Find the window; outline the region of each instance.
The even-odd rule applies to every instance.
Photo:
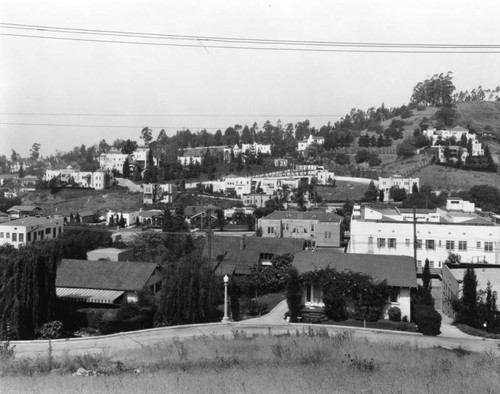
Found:
[[[434,261],[429,261],[429,268],[434,268]]]
[[[4,233],[2,232],[0,232],[0,238],[4,238]]]
[[[31,242],[31,233],[27,233],[27,242]]]
[[[325,232],[325,239],[330,238],[331,238],[331,232]]]
[[[448,240],[447,242],[446,240],[446,249],[449,250],[454,250],[454,241],[452,241]]]
[[[394,238],[388,238],[388,247],[391,248],[396,248],[396,239]]]
[[[268,227],[268,232],[267,230],[268,234],[273,234],[274,232],[274,227]]]
[[[426,240],[426,249],[435,250],[435,241],[433,240]]]
[[[422,260],[417,260],[417,267],[420,268],[422,267]]]
[[[46,228],[45,230],[45,234],[50,234],[51,233],[51,229],[50,228]]]
[[[478,241],[476,243],[476,248],[479,249],[481,248],[481,243],[482,242]]]
[[[467,241],[459,241],[458,244],[458,249],[461,250],[467,250]]]
[[[417,239],[416,242],[416,248],[418,249],[422,249],[422,241],[421,239]]]
[[[287,230],[288,232],[289,228],[289,224],[287,223],[285,223],[285,230]]]
[[[410,239],[408,238],[406,239],[405,240],[405,246],[409,247],[410,245]]]
[[[399,297],[400,289],[397,287],[392,287],[390,291],[390,302],[393,303],[397,303],[399,299]]]
[[[315,231],[315,225],[313,224],[311,224],[311,232]]]
[[[384,238],[378,238],[377,240],[377,244],[378,248],[384,248],[386,245],[386,239]]]
[[[493,250],[493,242],[485,242],[484,245],[484,251],[487,252],[492,252]]]
[[[13,242],[17,242],[17,233],[12,233],[12,240]]]
[[[10,233],[8,232],[6,232],[6,238],[10,239],[8,238],[10,238]]]
[[[20,233],[22,234],[19,234],[19,242],[24,242],[24,234]]]

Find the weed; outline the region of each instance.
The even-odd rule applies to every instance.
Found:
[[[188,355],[188,350],[187,348],[183,342],[178,340],[174,340],[173,343],[174,346],[176,350],[180,361],[187,361]]]
[[[380,367],[373,358],[368,359],[362,358],[356,355],[352,356],[349,354],[345,354],[346,360],[341,363],[347,363],[348,368],[351,368],[357,371],[362,372],[373,372],[379,369]]]
[[[10,340],[7,340],[0,342],[0,361],[4,362],[5,361],[13,359],[15,356],[15,345],[10,345]]]

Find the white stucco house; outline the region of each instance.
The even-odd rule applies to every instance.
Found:
[[[405,256],[398,256],[332,253],[327,250],[319,250],[315,252],[304,251],[296,253],[293,264],[300,274],[330,268],[340,271],[348,271],[370,275],[374,282],[380,282],[385,280],[387,284],[391,289],[385,312],[386,319],[389,307],[398,307],[401,311],[401,316],[411,319],[410,296],[411,288],[417,288],[417,279],[413,259]],[[324,307],[323,292],[318,284],[311,283],[303,285],[302,304],[306,308],[316,309]]]

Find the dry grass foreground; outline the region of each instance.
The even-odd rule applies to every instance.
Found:
[[[132,352],[125,352],[112,358],[102,355],[92,355],[52,358],[49,353],[30,360],[2,360],[0,385],[2,393],[104,393],[272,393],[446,393],[497,392],[500,385],[500,359],[492,353],[471,353],[459,347],[452,350],[441,348],[421,348],[409,345],[379,343],[355,339],[348,331],[329,335],[326,330],[309,328],[286,335],[252,335],[235,329],[230,338],[206,336],[182,341],[174,339]],[[81,367],[98,373],[94,376],[73,376],[74,372]]]

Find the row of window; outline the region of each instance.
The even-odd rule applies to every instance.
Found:
[[[58,233],[56,228],[47,228],[43,230],[32,232],[28,232],[26,235],[26,241],[31,243],[31,240],[44,239],[44,235],[50,235],[53,231],[53,237],[55,238],[57,233],[61,235],[61,228],[58,229]],[[5,232],[0,232],[0,239],[11,239],[12,242],[18,242],[22,243],[25,242],[25,233]],[[32,236],[33,233],[33,238]]]
[[[466,251],[468,247],[467,241],[457,241],[446,240],[446,250],[455,250],[455,244],[457,244],[458,250],[462,251]],[[493,252],[493,242],[485,241],[482,246],[481,241],[476,241],[476,249],[480,249],[483,248],[485,252]],[[430,239],[425,241],[425,248],[429,250],[436,250],[436,241]],[[377,248],[386,248],[386,238],[377,238]],[[397,242],[395,238],[387,238],[387,246],[390,248],[396,248]],[[423,244],[422,239],[416,239],[416,249],[422,249]],[[409,247],[411,243],[410,239],[406,237],[405,241],[405,245]],[[437,241],[439,242],[439,247],[441,247],[441,241]]]

